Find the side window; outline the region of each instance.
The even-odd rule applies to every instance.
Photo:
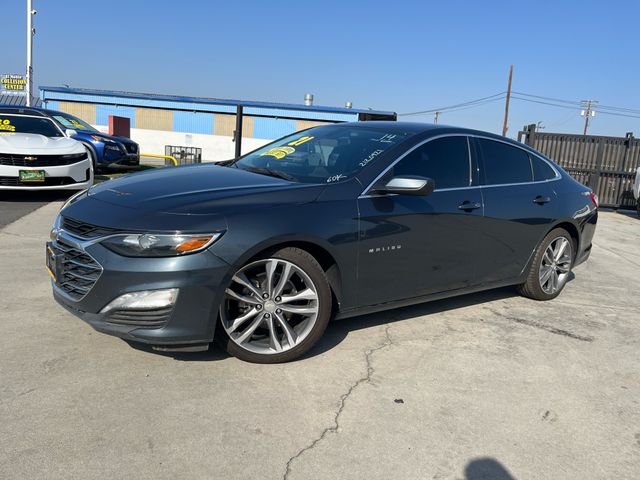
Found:
[[[530,156],[533,173],[533,177],[534,181],[540,181],[552,179],[556,177],[556,173],[549,165],[549,164],[538,157],[534,155],[528,155]]]
[[[455,136],[441,138],[428,142],[414,150],[394,166],[393,172],[394,176],[403,175],[414,175],[426,177],[433,179],[437,189],[465,187],[470,185],[470,164],[467,138],[463,136]]]
[[[532,175],[531,166],[528,153],[522,149],[501,142],[485,139],[478,139],[482,153],[484,168],[484,174],[486,185],[492,185],[518,183],[528,182],[532,181]]]

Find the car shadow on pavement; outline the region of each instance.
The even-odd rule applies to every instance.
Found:
[[[330,323],[319,343],[300,359],[309,358],[327,352],[339,344],[348,336],[349,332],[410,319],[427,315],[432,315],[447,311],[508,298],[518,295],[514,287],[504,287],[445,299],[422,303],[406,307],[397,308],[381,312],[358,316]]]
[[[231,357],[215,342],[210,345],[208,350],[200,352],[184,352],[174,351],[176,352],[154,350],[151,346],[137,342],[123,340],[131,347],[137,350],[155,355],[169,357],[175,360],[180,361],[197,362],[222,360]]]
[[[64,201],[77,191],[27,191],[8,190],[4,191],[0,191],[0,229],[51,202]]]
[[[515,480],[515,477],[498,461],[492,458],[478,458],[469,462],[465,468],[465,480]]]
[[[55,201],[61,201],[65,200],[75,193],[77,192],[73,190],[25,191],[9,190],[0,191],[0,201],[7,202],[45,203]]]
[[[451,310],[517,296],[515,289],[511,287],[505,287],[461,296],[408,306],[331,322],[328,326],[323,336],[311,350],[295,361],[307,359],[327,352],[338,345],[348,336],[349,332],[427,315],[431,315]],[[153,350],[151,346],[145,344],[123,340],[131,347],[139,351],[161,356],[169,357],[179,361],[196,362],[222,360],[231,357],[214,341],[206,352],[173,352]]]

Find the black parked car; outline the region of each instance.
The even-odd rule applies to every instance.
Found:
[[[247,361],[270,363],[298,358],[317,342],[331,318],[341,318],[505,285],[517,285],[522,294],[539,301],[556,298],[570,277],[571,269],[589,256],[597,218],[597,204],[594,194],[541,154],[521,144],[488,133],[452,127],[390,122],[364,122],[317,127],[285,137],[223,166],[208,164],[139,173],[98,185],[68,201],[55,222],[46,254],[56,300],[100,331],[164,349],[204,349],[216,335],[230,353]]]

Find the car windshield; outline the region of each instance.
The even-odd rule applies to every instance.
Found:
[[[93,132],[97,132],[99,131],[86,122],[78,118],[71,115],[65,114],[57,114],[52,117],[65,128],[68,129],[81,130],[85,130]]]
[[[330,183],[350,179],[369,164],[373,162],[387,150],[408,138],[413,133],[387,130],[383,128],[358,126],[332,125],[316,127],[285,137],[264,147],[242,157],[232,165],[247,170],[304,183]]]
[[[0,133],[5,133],[9,132],[16,133],[23,133],[38,134],[50,137],[61,137],[65,136],[61,132],[50,119],[42,117],[36,117],[16,115],[9,115],[0,113]]]

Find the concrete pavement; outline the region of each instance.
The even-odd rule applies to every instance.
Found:
[[[556,301],[539,303],[516,296],[512,289],[503,289],[332,323],[321,345],[303,360],[284,365],[264,366],[240,362],[217,349],[201,354],[159,355],[98,333],[54,303],[44,265],[44,240],[60,202],[56,201],[0,229],[0,479],[172,478],[279,479],[630,479],[640,476],[640,248],[640,219],[616,213],[602,212],[590,261],[575,270],[575,278]]]

